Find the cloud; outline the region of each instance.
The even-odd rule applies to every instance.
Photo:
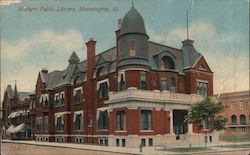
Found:
[[[54,53],[55,54],[63,54],[65,55],[70,53],[74,50],[82,50],[82,46],[83,42],[82,36],[80,32],[75,30],[67,30],[66,32],[62,33],[57,33],[53,31],[49,30],[44,30],[28,38],[24,38],[20,40],[17,42],[7,42],[5,41],[1,42],[2,56],[3,59],[8,60],[22,59],[30,53],[35,54],[43,53],[48,54]]]
[[[243,42],[244,40],[241,34],[236,32],[233,32],[229,34],[220,34],[216,31],[215,27],[211,22],[191,22],[189,30],[191,37],[195,41],[194,46],[198,51],[204,55],[214,74],[214,93],[230,92],[235,90],[235,78],[236,80],[236,91],[245,90],[249,89],[249,68],[248,70],[249,62],[249,58],[248,49],[244,49],[240,46],[240,42]],[[149,32],[150,40],[162,43],[171,46],[181,49],[182,43],[180,42],[186,38],[186,27],[176,27],[171,29],[167,29],[161,33],[157,34],[149,28],[147,28],[148,32]]]
[[[21,3],[21,0],[0,0],[0,5],[9,5],[14,4]]]
[[[23,38],[16,42],[4,41],[1,42],[1,86],[3,91],[3,86],[6,86],[10,84],[14,84],[15,79],[18,83],[20,91],[35,91],[35,85],[39,70],[44,67],[48,68],[50,72],[51,71],[56,70],[61,70],[65,69],[68,63],[68,59],[73,51],[76,51],[77,55],[81,60],[86,59],[86,54],[84,42],[82,35],[79,31],[70,29],[62,33],[60,33],[49,30],[40,31],[32,36],[25,38]]]

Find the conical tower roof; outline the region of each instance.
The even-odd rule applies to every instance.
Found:
[[[143,34],[147,35],[143,18],[140,14],[135,8],[132,4],[132,7],[130,9],[126,14],[123,19],[120,32],[119,35],[120,36],[126,34],[136,33]]]

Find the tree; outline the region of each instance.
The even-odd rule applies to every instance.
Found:
[[[210,99],[211,98],[206,97],[205,99],[198,103],[193,105],[188,113],[185,118],[185,121],[189,123],[189,124],[193,123],[197,123],[202,124],[198,127],[205,129],[208,129],[212,131],[215,130],[217,131],[225,129],[225,126],[227,119],[219,114],[224,108],[224,106],[220,103],[215,102]]]

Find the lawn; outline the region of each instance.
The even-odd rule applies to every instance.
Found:
[[[221,145],[215,147],[231,148],[250,148],[250,143],[248,144],[241,144],[227,145]]]
[[[179,152],[191,152],[202,151],[206,151],[211,150],[211,149],[203,147],[180,147],[178,148],[163,148],[162,150],[166,151]]]

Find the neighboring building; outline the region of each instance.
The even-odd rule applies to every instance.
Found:
[[[213,93],[213,73],[209,67],[202,54],[197,52],[193,45],[194,40],[188,39],[182,41],[183,45],[181,49],[178,49],[150,41],[146,31],[143,18],[133,5],[120,24],[118,30],[115,31],[116,37],[116,46],[109,49],[96,55],[95,47],[96,43],[92,38],[86,43],[87,47],[87,60],[81,62],[74,51],[68,61],[68,65],[65,70],[48,72],[45,68],[39,72],[36,85],[36,103],[33,107],[36,119],[36,127],[35,134],[36,140],[41,141],[71,142],[82,143],[99,143],[104,145],[115,146],[137,147],[141,144],[144,146],[163,145],[190,144],[199,143],[204,141],[203,130],[198,129],[199,124],[189,125],[184,122],[184,117],[187,113],[188,109],[195,103],[202,100],[204,96],[211,96]],[[215,141],[218,139],[211,133],[210,141]]]
[[[226,128],[224,131],[223,136],[224,139],[232,140],[241,139],[250,139],[250,92],[249,90],[247,91],[234,92],[221,94],[218,97],[218,101],[222,103],[224,105],[225,109],[222,113],[222,115],[226,117],[228,119],[227,123]]]
[[[5,131],[5,136],[10,139],[30,139],[31,137],[31,121],[29,113],[30,105],[29,94],[31,93],[25,92],[18,92],[15,84],[14,92],[10,85],[8,85],[4,93],[4,96],[2,104],[3,114],[3,123],[6,130]]]

